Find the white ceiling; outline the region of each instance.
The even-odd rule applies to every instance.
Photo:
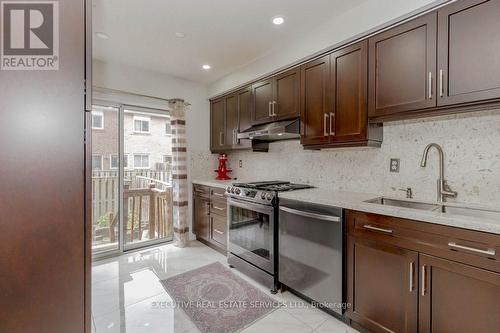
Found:
[[[94,36],[93,48],[94,58],[105,62],[118,63],[163,73],[194,81],[205,83],[212,82],[265,55],[271,49],[313,30],[329,19],[358,5],[366,0],[94,0],[93,26],[94,32],[104,32],[110,37],[107,41]],[[271,21],[274,16],[283,16],[286,22],[280,26],[273,25]],[[200,68],[204,64],[212,65],[212,70],[206,71]],[[185,34],[185,38],[179,38],[174,35],[177,31]]]

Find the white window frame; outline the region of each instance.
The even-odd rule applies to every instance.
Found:
[[[133,131],[134,133],[145,134],[150,134],[151,132],[151,117],[141,116],[134,115],[133,118]],[[142,131],[142,122],[141,124],[141,130],[136,130],[136,126],[135,125],[136,121],[141,121],[141,122],[147,121],[148,123],[148,131]]]
[[[119,168],[117,167],[113,167],[112,164],[112,160],[114,156],[118,157],[120,155],[118,154],[110,154],[109,161],[109,166],[110,170],[116,170]],[[124,154],[124,161],[127,161],[127,166],[124,166],[124,169],[130,169],[130,165],[129,154]]]
[[[135,153],[131,156],[133,156],[133,169],[150,169],[151,163],[151,158],[150,154],[146,153]],[[142,155],[141,160],[141,166],[139,166],[139,167],[135,165],[135,157],[140,155],[141,157]],[[142,158],[143,156],[147,156],[148,158],[148,166],[146,167],[142,166]]]
[[[103,155],[93,154],[92,157],[92,171],[103,171],[104,166],[103,163]],[[101,162],[100,163],[100,168],[98,169],[94,168],[94,164],[93,162],[95,157],[99,157]]]
[[[92,111],[91,114],[92,116],[91,121],[92,129],[104,130],[104,112],[100,111]],[[101,121],[102,127],[98,127],[94,126],[94,116],[100,116],[102,120]]]

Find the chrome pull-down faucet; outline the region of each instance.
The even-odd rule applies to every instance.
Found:
[[[453,198],[457,197],[457,192],[451,190],[447,183],[447,182],[444,178],[444,153],[440,145],[435,143],[431,143],[425,147],[422,158],[421,163],[421,167],[426,167],[429,149],[433,147],[438,151],[439,155],[439,177],[437,187],[437,199],[439,203],[443,203],[447,197]]]

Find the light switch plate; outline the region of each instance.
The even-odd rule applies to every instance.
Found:
[[[239,160],[239,168],[242,168],[242,160]]]
[[[400,169],[400,159],[392,158],[390,160],[390,172],[392,172],[399,173]]]

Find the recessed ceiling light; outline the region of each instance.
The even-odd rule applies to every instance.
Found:
[[[284,23],[284,18],[282,17],[277,17],[273,18],[272,22],[276,25],[280,25]]]
[[[175,35],[177,38],[184,38],[185,36],[185,34],[181,32],[176,32]]]
[[[205,70],[208,70],[212,67],[210,65],[206,64],[201,67]]]
[[[95,32],[96,36],[102,39],[105,39],[106,40],[110,38],[109,35],[105,34],[107,33],[101,32],[96,32],[96,34]]]

